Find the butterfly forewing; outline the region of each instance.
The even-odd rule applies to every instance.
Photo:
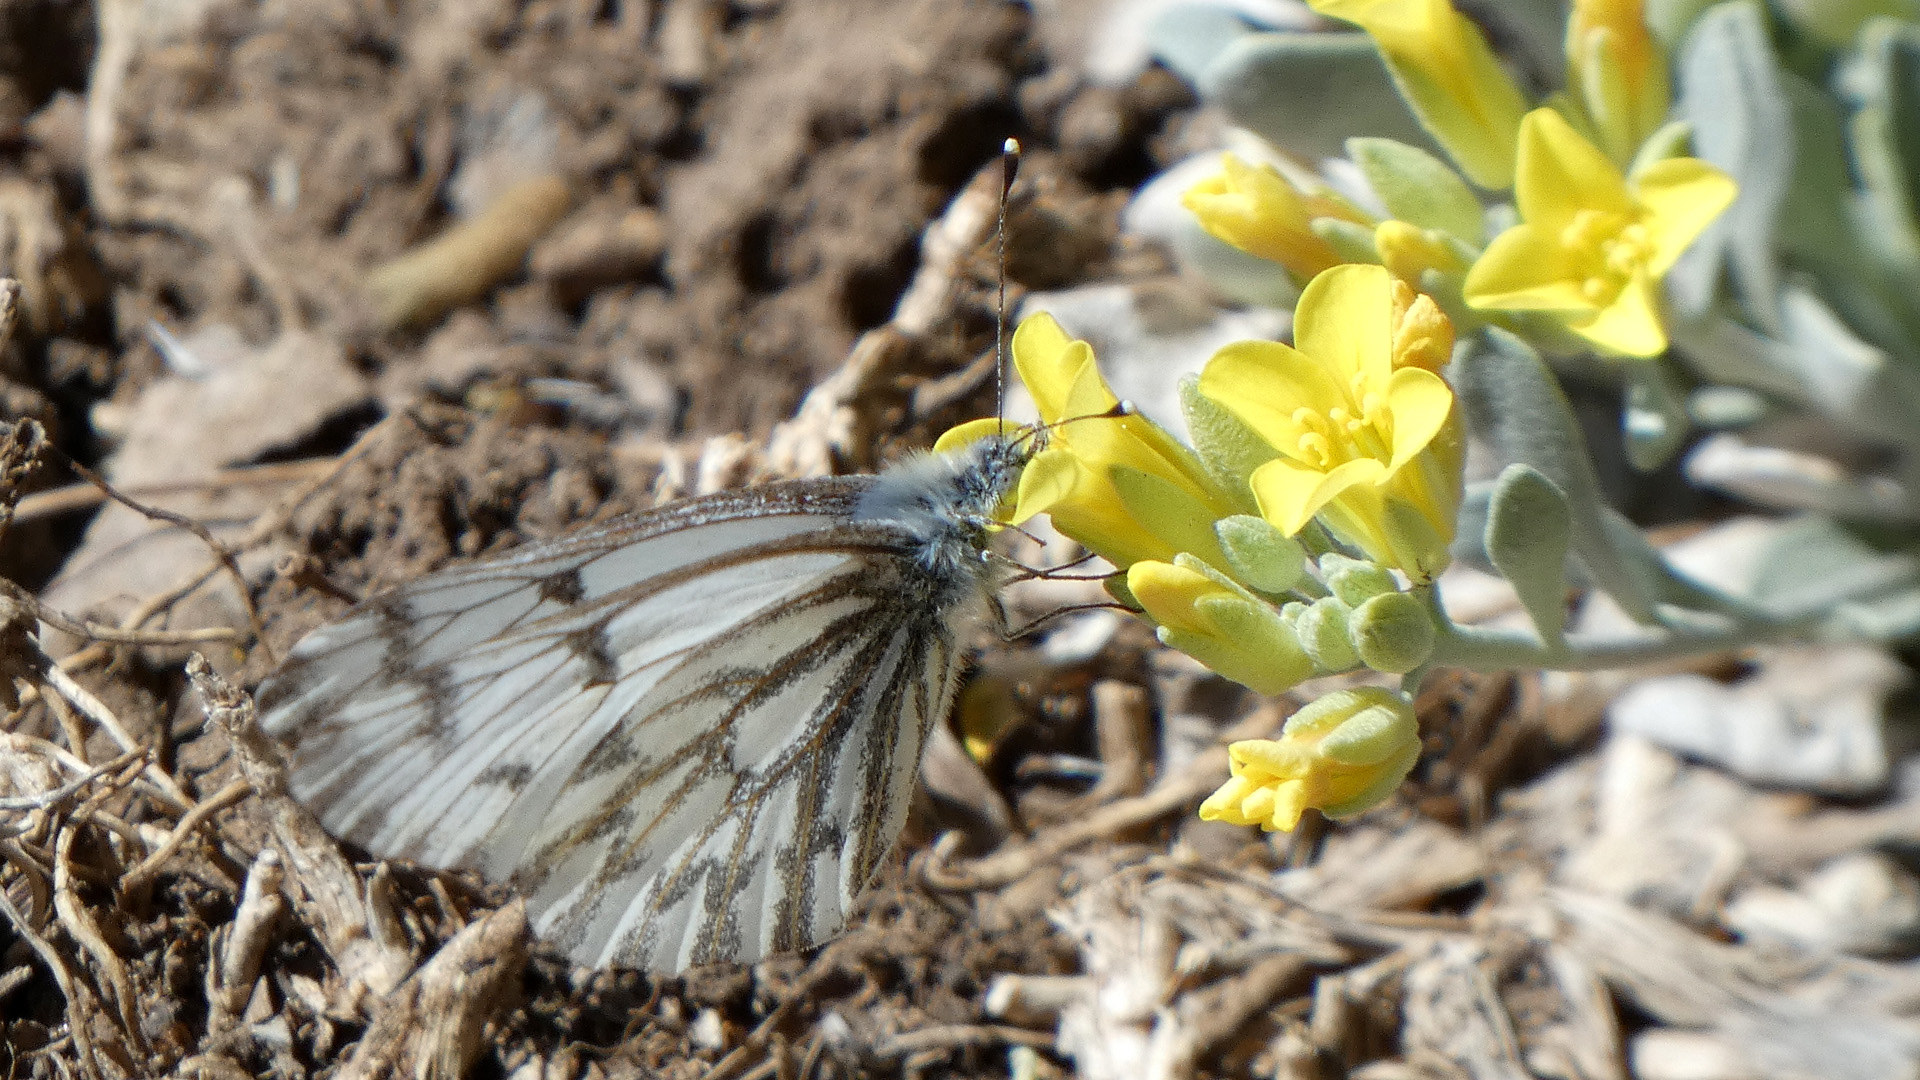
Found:
[[[698,499],[483,563],[444,571],[375,599],[306,638],[260,694],[264,725],[294,745],[293,791],[336,833],[376,853],[513,879],[528,893],[536,928],[583,964],[628,963],[660,971],[808,946],[834,934],[903,822],[925,729],[949,705],[958,668],[952,602],[915,557],[917,539],[887,522],[851,520],[864,480],[801,481]]]

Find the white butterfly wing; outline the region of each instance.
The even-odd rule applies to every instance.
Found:
[[[373,600],[304,639],[259,695],[265,727],[295,745],[294,791],[333,832],[376,853],[513,879],[528,895],[536,929],[585,964],[625,963],[662,971],[808,946],[833,935],[902,827],[926,727],[948,708],[959,668],[951,595],[914,556],[914,538],[887,523],[848,520],[862,483],[824,479],[708,497],[487,562],[443,571]]]

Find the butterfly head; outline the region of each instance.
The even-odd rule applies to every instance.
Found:
[[[882,472],[862,496],[853,515],[856,520],[887,521],[905,530],[913,540],[918,559],[936,579],[972,588],[986,572],[988,547],[997,522],[995,513],[1016,484],[1022,468],[1036,451],[1034,436],[1029,432],[985,436],[948,453],[916,455]]]

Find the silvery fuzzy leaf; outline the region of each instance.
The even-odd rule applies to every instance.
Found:
[[[1761,390],[1799,402],[1837,420],[1854,431],[1898,445],[1920,445],[1920,431],[1911,418],[1920,412],[1920,373],[1861,338],[1828,307],[1821,296],[1797,282],[1783,289],[1777,306],[1782,316],[1780,338],[1770,337],[1747,328],[1721,314],[1675,324],[1673,336],[1692,367],[1711,381]]]
[[[1638,622],[1656,623],[1657,581],[1619,549],[1605,518],[1607,510],[1601,488],[1570,406],[1556,379],[1535,351],[1522,340],[1491,327],[1461,348],[1447,374],[1459,395],[1471,429],[1491,443],[1503,460],[1528,464],[1548,479],[1567,497],[1571,547],[1592,580]]]
[[[1347,141],[1348,157],[1361,169],[1369,185],[1393,217],[1424,229],[1436,230],[1477,245],[1485,239],[1484,211],[1478,198],[1453,168],[1422,149],[1389,139],[1357,137]]]
[[[1728,265],[1746,310],[1762,327],[1778,327],[1779,268],[1774,254],[1775,224],[1793,177],[1793,156],[1780,148],[1793,139],[1793,115],[1768,36],[1764,12],[1754,0],[1734,0],[1715,6],[1695,23],[1676,64],[1680,114],[1692,125],[1696,155],[1727,172],[1739,185],[1738,199],[1690,248],[1667,277],[1668,293],[1681,313],[1694,316],[1707,310],[1714,297],[1723,263]]]
[[[1903,485],[1887,476],[1856,476],[1831,458],[1803,450],[1753,443],[1739,436],[1723,433],[1702,441],[1688,455],[1684,466],[1687,479],[1696,486],[1721,491],[1764,507],[1796,511],[1813,511],[1857,520],[1913,523],[1920,518],[1920,508]]]
[[[1806,515],[1780,529],[1763,551],[1751,578],[1750,592],[1754,601],[1775,614],[1790,617],[1807,615],[1845,603],[1873,604],[1920,588],[1920,555],[1910,552],[1881,550],[1865,542],[1860,535],[1830,518],[1819,515]]]
[[[1554,483],[1536,469],[1523,464],[1508,465],[1493,486],[1484,536],[1487,554],[1496,568],[1512,585],[1544,641],[1553,642],[1563,634],[1566,621],[1566,559],[1572,535],[1566,497]]]
[[[1875,20],[1864,32],[1857,57],[1844,74],[1844,86],[1859,98],[1849,129],[1852,156],[1865,190],[1855,207],[1860,237],[1909,291],[1920,282],[1920,223],[1915,222],[1920,200],[1920,131],[1914,127],[1920,123],[1920,34],[1912,27],[1889,20]]]
[[[1255,28],[1237,12],[1220,5],[1201,3],[1177,3],[1162,8],[1146,25],[1146,36],[1155,58],[1189,83],[1198,84],[1212,64],[1227,47],[1244,35],[1255,32]]]
[[[1245,35],[1226,47],[1196,85],[1204,98],[1224,108],[1230,119],[1289,151],[1311,160],[1340,156],[1347,138],[1358,135],[1390,138],[1429,148],[1433,145],[1400,98],[1375,47],[1365,34],[1356,33],[1278,33]]]

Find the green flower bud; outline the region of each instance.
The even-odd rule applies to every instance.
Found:
[[[1287,537],[1265,519],[1251,515],[1235,515],[1216,521],[1214,530],[1233,576],[1248,588],[1267,593],[1280,593],[1292,588],[1301,579],[1305,564],[1305,551],[1297,541]]]
[[[1348,605],[1355,607],[1382,593],[1398,591],[1399,587],[1391,572],[1375,563],[1330,552],[1321,556],[1318,563],[1322,578],[1332,593]]]
[[[1424,664],[1434,649],[1436,632],[1430,615],[1419,598],[1407,593],[1391,592],[1376,596],[1354,609],[1347,623],[1349,638],[1361,662],[1372,669],[1393,674],[1405,674]]]
[[[1196,558],[1182,552],[1169,564],[1146,559],[1131,566],[1127,573],[1128,590],[1156,625],[1159,641],[1188,654],[1217,673],[1267,695],[1280,694],[1313,673],[1313,664],[1298,642],[1296,632],[1271,605]]]
[[[1322,671],[1335,672],[1348,670],[1356,666],[1359,660],[1349,637],[1348,624],[1353,609],[1336,597],[1328,597],[1313,601],[1296,618],[1295,631],[1307,654]]]

